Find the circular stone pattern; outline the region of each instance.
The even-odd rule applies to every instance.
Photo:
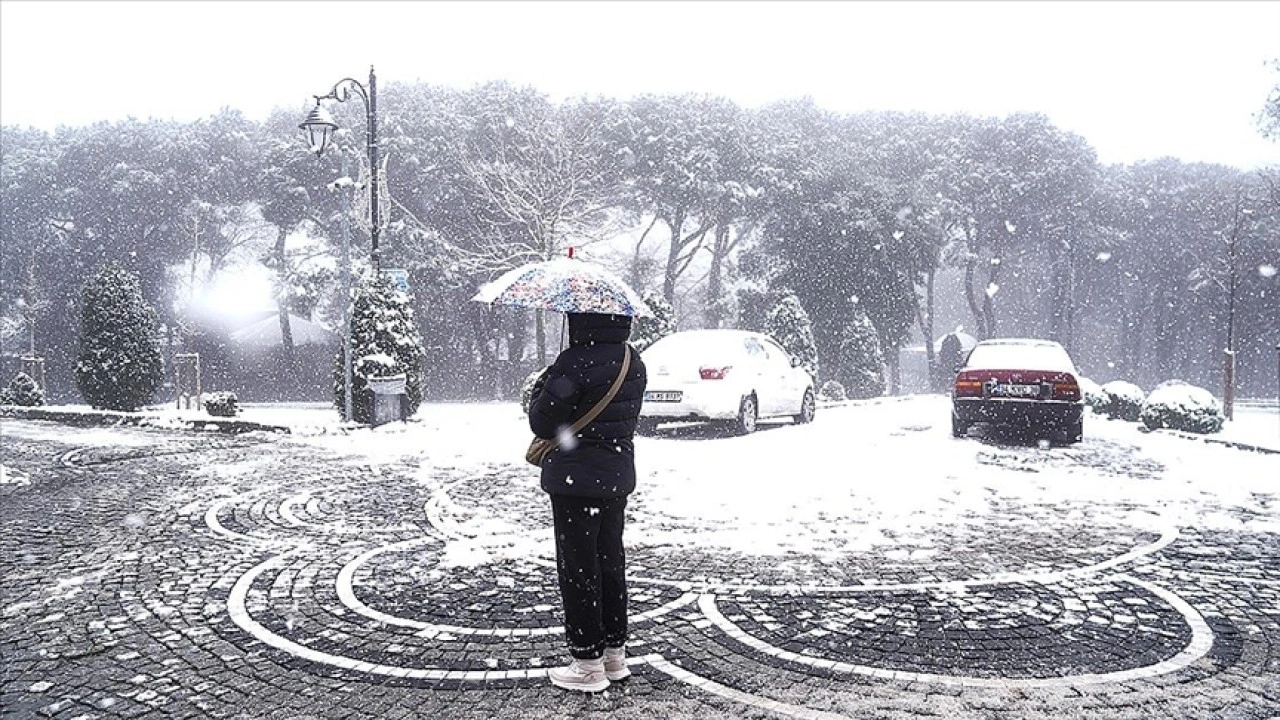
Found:
[[[1141,588],[1112,583],[1069,585],[1010,584],[957,591],[929,590],[861,593],[849,596],[779,596],[745,593],[717,597],[718,607],[727,620],[768,645],[805,656],[891,670],[957,676],[1004,678],[1059,678],[1085,673],[1108,673],[1149,666],[1174,657],[1191,641],[1192,631],[1177,611]]]
[[[701,582],[711,586],[805,586],[835,588],[850,586],[984,581],[993,578],[1022,577],[1077,571],[1156,544],[1162,537],[1160,532],[1122,524],[1095,508],[1076,503],[1033,504],[993,499],[986,513],[924,528],[907,526],[902,529],[875,528],[879,541],[869,547],[834,549],[820,554],[792,552],[776,555],[753,556],[711,548],[699,548],[697,553],[682,552],[678,547],[649,548],[644,545],[644,528],[635,527],[629,552],[629,577]],[[829,535],[872,522],[874,518],[856,515],[845,517],[833,515],[810,531]],[[1155,525],[1155,516],[1132,518]],[[1010,544],[1008,535],[1016,535],[1022,541]],[[1062,517],[1072,517],[1071,523],[1063,523]]]
[[[560,628],[563,622],[559,599],[560,595],[554,566],[532,561],[497,561],[475,568],[445,568],[438,565],[442,550],[438,544],[428,546],[386,551],[371,558],[355,572],[352,584],[355,596],[365,605],[386,614],[422,622],[482,629],[507,628],[517,629]],[[681,593],[673,587],[631,587],[629,614],[634,617],[680,597]]]

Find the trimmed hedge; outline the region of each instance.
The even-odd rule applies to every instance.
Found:
[[[1207,390],[1176,379],[1159,384],[1148,396],[1140,414],[1141,422],[1151,430],[1165,428],[1199,434],[1219,433],[1226,421],[1221,403]]]
[[[1102,385],[1101,389],[1105,396],[1101,405],[1097,410],[1115,419],[1138,422],[1146,396],[1140,387],[1125,381],[1113,381]]]
[[[845,388],[839,381],[833,380],[828,380],[821,386],[818,396],[820,400],[835,402],[843,401],[847,399]]]
[[[1087,406],[1097,413],[1102,412],[1101,408],[1105,405],[1107,396],[1100,385],[1088,378],[1083,376],[1078,376],[1077,379],[1083,398]]]
[[[29,407],[45,406],[45,397],[43,392],[32,378],[24,373],[20,372],[12,379],[9,386],[0,392],[0,404],[8,404]]]
[[[210,393],[205,397],[204,408],[209,415],[220,417],[235,417],[239,412],[237,395],[233,392],[224,391]]]

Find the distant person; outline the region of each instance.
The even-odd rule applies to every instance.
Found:
[[[962,344],[958,334],[953,332],[946,335],[943,339],[937,360],[937,386],[940,391],[949,391],[957,373],[964,360],[963,355]]]
[[[572,660],[568,666],[549,670],[550,681],[557,687],[596,693],[629,676],[624,649],[628,631],[623,526],[627,498],[636,485],[633,441],[647,380],[646,367],[627,341],[631,331],[631,317],[618,315],[568,314],[569,345],[534,385],[529,414],[530,428],[537,437],[561,439],[560,445],[542,461],[541,488],[549,494],[553,513],[558,575],[564,610],[567,642]],[[624,353],[630,353],[630,365],[615,395],[591,422],[573,437],[566,432],[604,398],[622,369]]]

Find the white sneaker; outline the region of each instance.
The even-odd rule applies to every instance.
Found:
[[[603,658],[589,659],[575,659],[568,666],[549,670],[548,675],[552,684],[565,689],[586,692],[601,692],[608,688],[609,680],[606,674]]]
[[[602,657],[605,672],[607,679],[611,681],[619,681],[629,677],[631,673],[626,663],[624,648],[605,648],[603,658]]]

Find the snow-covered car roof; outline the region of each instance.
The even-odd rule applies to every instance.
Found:
[[[652,357],[678,355],[685,355],[691,353],[710,354],[709,359],[727,354],[736,356],[745,352],[742,340],[749,339],[765,340],[769,338],[761,333],[735,329],[720,328],[679,331],[660,339],[644,350],[642,355]]]
[[[1003,338],[980,341],[970,354],[963,369],[968,370],[1044,370],[1076,374],[1077,370],[1065,349],[1058,342],[1029,338]]]

